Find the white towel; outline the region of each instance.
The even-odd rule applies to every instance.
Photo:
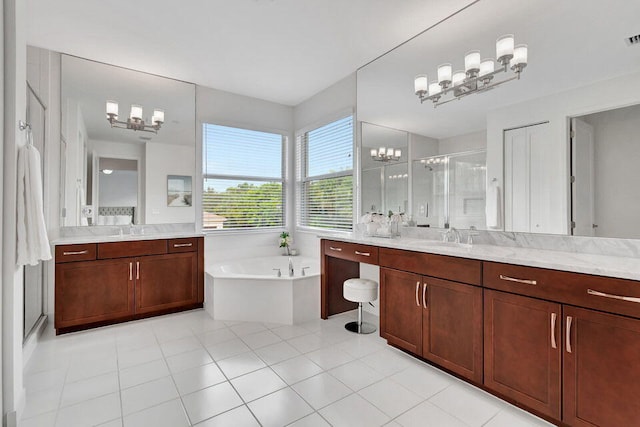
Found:
[[[500,229],[502,226],[501,192],[497,181],[493,181],[488,184],[486,195],[486,224],[488,229]]]
[[[39,260],[48,260],[52,258],[43,213],[42,178],[39,152],[33,145],[27,144],[19,149],[17,163],[18,180],[17,191],[17,265],[36,265]],[[26,138],[31,138],[29,133]]]

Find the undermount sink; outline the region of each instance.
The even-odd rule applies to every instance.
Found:
[[[412,242],[412,245],[423,247],[441,247],[452,248],[471,249],[472,245],[467,243],[447,242],[435,240],[420,240],[416,242]]]

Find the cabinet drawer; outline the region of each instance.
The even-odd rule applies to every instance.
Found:
[[[79,261],[88,261],[96,259],[96,243],[91,243],[89,244],[57,245],[55,249],[55,263],[61,263]]]
[[[455,257],[417,252],[384,248],[380,248],[379,258],[380,266],[386,267],[459,282],[480,285],[482,276],[482,265],[481,261]]]
[[[141,256],[150,255],[157,255],[167,253],[167,240],[163,239],[158,240],[150,240],[128,241],[118,242],[98,243],[97,259],[104,259]]]
[[[378,247],[358,244],[334,241],[324,241],[323,253],[328,256],[359,262],[371,264],[378,264]]]
[[[168,253],[189,252],[196,252],[198,247],[197,242],[197,238],[179,238],[175,239],[168,239]]]
[[[485,262],[483,270],[483,286],[495,289],[593,309],[640,318],[640,282],[629,280],[531,267]]]

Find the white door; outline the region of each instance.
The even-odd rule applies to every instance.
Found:
[[[584,121],[573,117],[571,124],[572,132],[571,144],[572,162],[572,174],[573,178],[572,189],[572,220],[575,225],[572,231],[572,235],[587,236],[596,236],[595,220],[594,196],[594,131],[592,126]]]
[[[527,138],[526,128],[520,128],[505,131],[504,135],[505,151],[504,156],[505,178],[504,192],[505,202],[505,231],[524,232],[530,232],[530,167],[529,156],[530,145]]]

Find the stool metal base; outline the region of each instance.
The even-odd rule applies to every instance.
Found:
[[[345,324],[345,329],[351,332],[362,334],[368,334],[372,333],[376,331],[376,327],[374,325],[364,322],[360,324],[356,321]]]

